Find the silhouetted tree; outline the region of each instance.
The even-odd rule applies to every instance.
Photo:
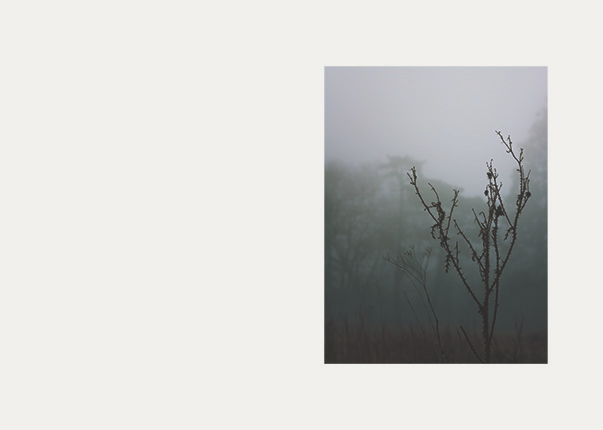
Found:
[[[417,170],[413,167],[407,175],[423,207],[434,222],[431,228],[431,234],[445,252],[445,269],[454,268],[463,285],[476,305],[482,320],[482,339],[484,347],[483,358],[477,353],[464,328],[460,327],[475,356],[482,362],[490,363],[492,342],[499,304],[499,292],[501,279],[517,240],[519,217],[531,196],[529,173],[525,173],[523,161],[523,149],[516,155],[510,136],[505,140],[500,132],[496,132],[506,149],[516,162],[519,179],[519,189],[514,204],[514,212],[508,210],[501,194],[502,185],[498,180],[498,174],[491,160],[487,165],[486,175],[488,182],[485,192],[487,209],[478,213],[473,210],[474,219],[479,229],[478,237],[479,241],[476,245],[470,240],[453,215],[455,209],[458,205],[458,190],[454,190],[448,213],[435,187],[428,183],[436,200],[427,203],[417,183]],[[472,260],[478,268],[482,285],[482,294],[478,294],[475,285],[471,283],[465,274],[460,256],[459,240],[469,251]],[[459,239],[453,242],[450,232],[452,226]],[[390,261],[402,269],[404,264],[395,261]],[[503,245],[508,239],[507,246]]]

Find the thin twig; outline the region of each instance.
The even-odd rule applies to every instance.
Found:
[[[477,359],[482,363],[484,363],[484,362],[480,356],[478,354],[473,346],[473,345],[466,332],[462,325],[460,328],[462,331],[471,349],[471,350]]]

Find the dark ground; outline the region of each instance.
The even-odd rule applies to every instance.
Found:
[[[431,328],[417,326],[406,328],[387,327],[383,325],[380,329],[367,327],[361,318],[352,324],[346,318],[339,321],[327,320],[325,327],[325,363],[479,363],[461,331],[456,327],[448,327],[440,328],[440,343]],[[491,359],[492,363],[547,363],[547,334],[525,334],[518,328],[515,333],[507,333],[495,334],[492,346]],[[479,333],[467,333],[477,353],[483,355],[483,344]]]

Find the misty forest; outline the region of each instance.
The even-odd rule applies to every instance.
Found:
[[[388,155],[379,161],[359,163],[327,160],[325,164],[324,262],[325,280],[325,363],[547,363],[547,117],[546,109],[533,117],[526,137],[517,142],[511,131],[501,129],[479,137],[497,155],[483,160],[481,175],[473,179],[482,188],[481,196],[465,195],[458,185],[426,175],[425,161],[405,155]],[[504,170],[509,179],[500,181]]]

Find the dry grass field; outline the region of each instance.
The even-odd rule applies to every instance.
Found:
[[[479,363],[462,334],[453,327],[445,327],[441,333],[441,349],[434,335],[417,327],[403,328],[388,327],[384,325],[379,329],[369,329],[360,317],[354,324],[345,319],[339,321],[329,320],[325,326],[325,363]],[[518,329],[515,334],[503,334],[495,335],[492,344],[492,363],[547,363],[547,335],[525,335]],[[479,333],[468,333],[478,353],[482,348]]]

